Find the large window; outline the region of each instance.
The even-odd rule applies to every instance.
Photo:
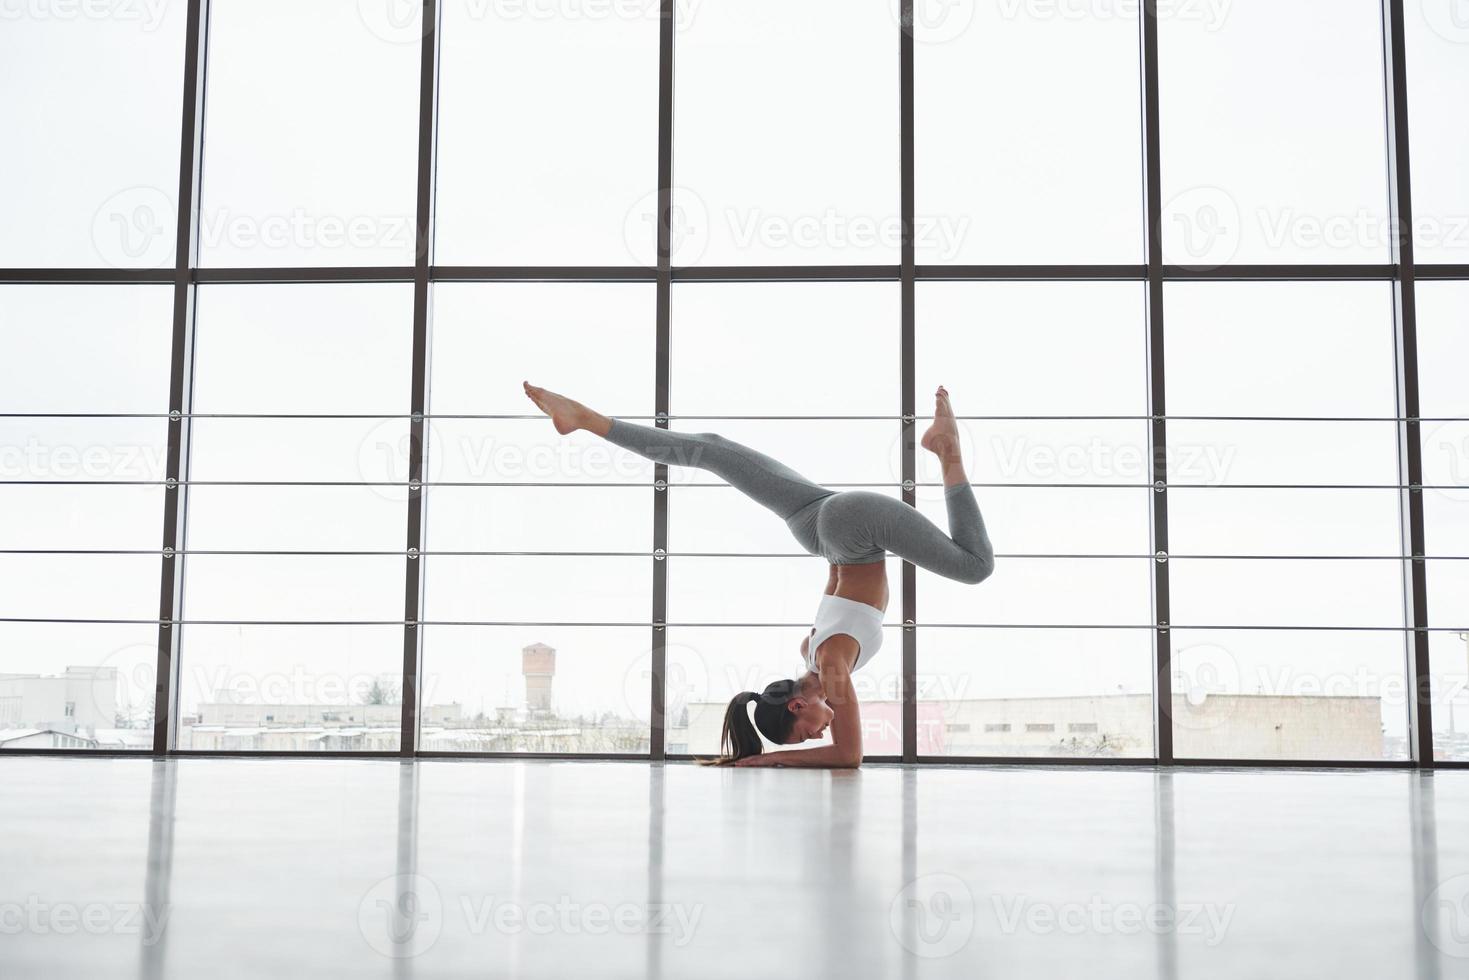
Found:
[[[0,749],[502,753],[678,758],[715,752],[728,698],[801,670],[798,648],[827,575],[778,520],[705,471],[657,466],[585,433],[560,437],[520,393],[530,379],[638,424],[723,433],[833,488],[882,492],[946,525],[941,473],[918,443],[940,384],[954,393],[966,463],[999,558],[993,578],[969,587],[890,560],[885,647],[857,678],[867,755],[884,758],[1469,763],[1469,411],[1462,371],[1469,351],[1469,199],[1465,195],[1469,32],[1448,0],[1243,0],[1222,4],[962,4],[912,0],[727,0],[601,4],[371,3],[352,0],[167,0],[151,5],[16,5],[0,30],[0,195]]]

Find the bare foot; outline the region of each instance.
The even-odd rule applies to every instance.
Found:
[[[552,391],[523,382],[523,387],[526,395],[540,410],[550,417],[557,432],[564,435],[586,427],[595,414],[582,404]]]
[[[958,460],[960,453],[960,443],[957,425],[946,388],[940,386],[936,392],[934,421],[921,438],[922,447],[938,456],[941,461]]]

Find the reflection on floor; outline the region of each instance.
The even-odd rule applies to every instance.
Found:
[[[189,759],[165,761],[17,757],[0,760],[0,977],[10,978],[210,977],[880,977],[1280,977],[1469,977],[1469,773],[1033,769],[721,770],[625,763]]]

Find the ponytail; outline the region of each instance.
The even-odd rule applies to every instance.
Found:
[[[721,735],[721,755],[718,759],[710,760],[711,764],[729,764],[746,757],[763,753],[762,735],[773,743],[783,744],[789,736],[796,717],[787,708],[788,702],[800,692],[799,682],[792,680],[777,680],[766,687],[763,693],[748,691],[735,695],[727,708]],[[748,706],[754,703],[753,723]]]
[[[731,701],[726,711],[721,738],[722,762],[731,762],[749,756],[762,754],[763,744],[746,707],[752,702],[757,702],[762,695],[747,691],[736,695]]]

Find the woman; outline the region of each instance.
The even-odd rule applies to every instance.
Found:
[[[984,523],[962,465],[957,427],[946,389],[938,388],[933,422],[920,443],[940,459],[950,534],[946,535],[917,510],[889,496],[866,491],[834,491],[816,484],[761,453],[712,433],[687,433],[641,426],[604,416],[573,400],[525,382],[524,392],[552,421],[561,435],[584,429],[655,462],[708,470],[783,519],[803,549],[830,562],[828,581],[811,630],[799,646],[807,670],[799,679],[774,681],[760,693],[744,692],[731,699],[723,727],[723,764],[856,768],[862,759],[860,713],[850,674],[871,660],[882,643],[882,618],[889,598],[884,559],[888,551],[931,572],[966,583],[977,583],[990,576],[995,561]],[[791,745],[821,737],[830,728],[831,743],[817,747],[763,753],[761,735],[772,744]]]

